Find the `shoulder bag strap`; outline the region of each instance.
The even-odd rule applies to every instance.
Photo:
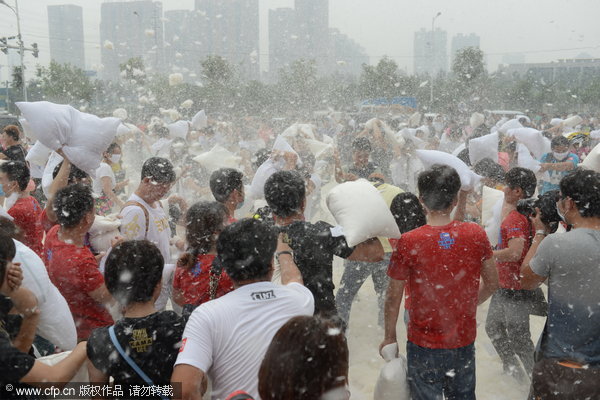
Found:
[[[125,208],[129,206],[135,206],[139,207],[143,210],[145,218],[146,223],[145,232],[144,238],[147,239],[148,232],[149,228],[150,219],[149,217],[149,213],[146,207],[138,201],[130,200],[125,203],[122,208],[121,211]]]
[[[118,341],[115,332],[114,325],[110,326],[108,330],[111,341],[121,356],[128,364],[144,381],[148,386],[154,386],[154,383],[152,381],[141,369],[130,356],[126,354],[126,353]],[[169,400],[164,396],[159,396],[164,400]]]

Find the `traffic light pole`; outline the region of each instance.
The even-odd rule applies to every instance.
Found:
[[[18,35],[17,35],[19,42],[20,63],[22,84],[23,95],[24,101],[28,101],[26,80],[25,79],[24,54],[25,49],[23,39],[21,33],[19,12],[18,9],[18,0],[15,0],[15,8],[14,8],[7,4],[4,0],[0,0],[0,4],[4,4],[14,12],[16,16],[17,20],[17,25]],[[5,47],[10,48],[9,45]]]

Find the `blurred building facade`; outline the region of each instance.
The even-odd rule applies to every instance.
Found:
[[[85,70],[84,32],[83,31],[83,12],[82,7],[74,5],[47,5],[49,34],[50,54],[51,59],[59,64],[67,63]]]
[[[433,31],[423,28],[414,34],[413,49],[414,62],[413,67],[415,74],[428,74],[434,76],[441,72],[447,72],[448,68],[447,43],[447,32],[438,28]]]
[[[572,86],[584,86],[596,82],[600,79],[600,59],[596,58],[577,58],[575,59],[562,59],[555,62],[543,63],[528,63],[501,65],[498,70],[499,73],[511,78],[524,78],[529,77],[547,84],[559,82]]]
[[[466,35],[461,33],[454,35],[451,41],[450,54],[450,66],[453,65],[456,54],[459,50],[469,47],[480,48],[480,37],[474,33]]]

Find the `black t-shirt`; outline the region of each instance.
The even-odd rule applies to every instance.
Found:
[[[6,150],[1,150],[1,151],[9,160],[16,161],[20,161],[24,163],[25,163],[26,152],[23,147],[19,144],[17,144],[7,148]]]
[[[306,287],[312,292],[315,302],[315,314],[319,313],[328,315],[336,313],[333,290],[334,286],[332,279],[332,264],[334,255],[344,258],[351,256],[354,249],[348,246],[344,236],[333,237],[331,231],[332,225],[322,221],[313,224],[305,221],[297,221],[289,225],[281,227],[281,231],[287,233],[289,245],[293,249],[295,262],[301,273]]]
[[[33,367],[35,360],[32,356],[22,352],[12,346],[9,340],[5,334],[0,334],[0,383],[4,384],[9,383],[14,384],[20,381]],[[2,392],[0,392],[0,398],[5,398]],[[4,390],[4,386],[3,384],[1,389]]]
[[[184,327],[183,321],[173,310],[155,313],[141,318],[123,318],[115,323],[115,332],[117,339],[124,350],[155,385],[162,385],[169,384],[174,364],[177,356]],[[87,355],[94,367],[103,373],[114,378],[115,384],[145,384],[144,380],[133,370],[116,349],[109,336],[108,327],[94,329],[87,342]]]

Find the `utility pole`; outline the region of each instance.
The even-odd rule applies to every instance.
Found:
[[[432,71],[430,79],[431,79],[430,86],[430,113],[433,103],[433,93],[434,89],[435,67],[435,33],[434,28],[435,20],[442,14],[439,11],[432,19],[431,37],[432,55]]]
[[[17,20],[17,27],[18,35],[17,34],[18,41],[18,47],[20,55],[20,63],[21,71],[22,85],[23,95],[24,101],[28,101],[27,92],[27,87],[25,77],[24,54],[25,50],[24,43],[21,32],[20,24],[20,20],[18,8],[18,0],[15,0],[15,8],[12,7],[3,0],[0,0],[0,4],[4,5],[11,9],[16,16]],[[10,46],[6,46],[6,48],[13,48]],[[26,49],[32,51],[32,49]]]

